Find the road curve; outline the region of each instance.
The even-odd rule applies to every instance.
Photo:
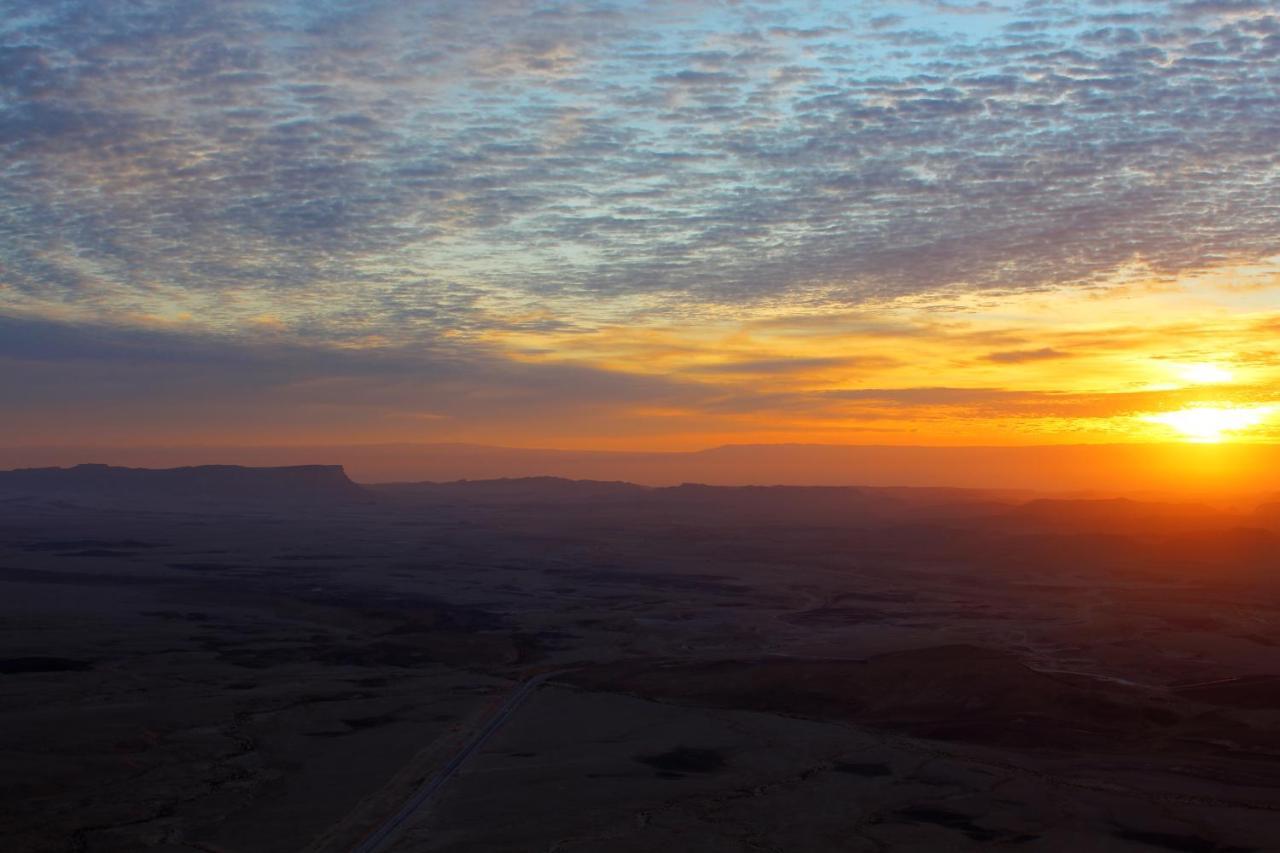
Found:
[[[351,853],[378,853],[385,850],[406,823],[460,768],[510,717],[518,707],[531,693],[548,680],[568,670],[559,670],[540,674],[526,680],[513,692],[488,721],[438,773],[420,786],[398,811],[369,833],[361,842],[351,849]]]

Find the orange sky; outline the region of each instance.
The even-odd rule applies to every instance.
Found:
[[[545,305],[523,322],[456,332],[451,339],[473,355],[434,377],[406,342],[376,338],[322,347],[261,330],[239,345],[202,326],[197,315],[138,324],[130,331],[95,337],[109,355],[77,362],[78,374],[124,395],[62,401],[9,422],[10,444],[277,444],[460,441],[530,447],[688,450],[728,443],[783,443],[973,445],[1190,441],[1273,442],[1280,438],[1280,358],[1275,341],[1280,330],[1280,276],[1255,266],[1156,283],[1131,270],[1123,280],[1086,289],[898,298],[841,310],[781,300],[720,312],[710,309],[674,319],[669,312],[649,312],[641,301],[572,307],[573,324],[538,323],[557,311]],[[203,340],[213,354],[187,343],[174,361],[155,363],[154,352],[178,338]],[[129,400],[131,383],[145,399]],[[242,365],[225,351],[236,345]]]
[[[644,446],[690,448],[734,441],[921,444],[1018,444],[1170,441],[1276,441],[1280,436],[1280,346],[1280,275],[1263,268],[1228,268],[1178,281],[1145,281],[1137,269],[1111,285],[1030,293],[897,299],[846,311],[777,304],[677,324],[661,319],[646,322],[642,308],[620,322],[604,322],[587,332],[495,332],[486,336],[512,358],[535,364],[575,364],[652,377],[681,376],[724,392],[726,406],[636,406],[622,414],[650,438]],[[574,446],[635,446],[634,430],[623,426],[616,442],[594,434],[573,436]],[[739,411],[731,404],[735,395],[747,393],[762,403],[756,411]]]

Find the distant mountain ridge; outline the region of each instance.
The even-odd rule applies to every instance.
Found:
[[[770,445],[729,445],[693,451],[621,451],[518,448],[462,444],[399,443],[274,446],[68,447],[0,447],[0,468],[72,464],[88,459],[149,468],[226,463],[250,466],[290,465],[318,460],[340,460],[357,483],[437,482],[542,476],[667,486],[690,482],[714,485],[898,486],[1036,490],[1040,493],[1118,495],[1157,499],[1274,495],[1280,466],[1280,444],[1232,444],[977,446],[958,447],[782,444]]]
[[[586,517],[614,514],[620,517],[704,521],[717,516],[754,519],[763,524],[796,523],[839,525],[938,510],[949,516],[986,512],[992,508],[1006,508],[1036,496],[1024,491],[882,486],[733,486],[687,483],[671,486],[648,486],[619,481],[576,480],[552,476],[368,485],[370,493],[392,502],[427,507],[448,505],[496,508],[508,507],[539,508],[552,513],[573,513]]]
[[[82,464],[71,467],[28,468],[0,472],[0,496],[98,501],[141,502],[292,504],[330,503],[369,500],[369,493],[348,478],[342,465],[304,465],[280,467],[249,467],[233,465],[207,465],[160,469],[119,467],[101,464]]]
[[[1084,533],[1135,535],[1174,530],[1193,538],[1207,531],[1241,533],[1257,527],[1280,529],[1280,503],[1249,510],[1230,511],[1188,501],[1160,501],[1082,496],[1050,499],[1030,490],[902,486],[730,486],[689,483],[673,486],[648,486],[620,481],[576,480],[552,476],[370,485],[366,488],[381,501],[423,509],[445,506],[498,509],[517,507],[582,517],[705,521],[715,517],[753,519],[762,524],[787,523],[845,526],[869,522],[942,523],[968,530],[984,523],[1027,534]],[[1275,534],[1265,534],[1265,542],[1272,542]]]
[[[679,523],[720,519],[752,520],[761,524],[806,524],[844,527],[866,523],[943,524],[962,530],[990,524],[1030,534],[1091,533],[1129,535],[1176,529],[1189,536],[1188,547],[1195,547],[1204,532],[1231,533],[1241,548],[1275,547],[1275,531],[1280,529],[1280,502],[1233,512],[1187,501],[1155,501],[1085,496],[1052,499],[1030,490],[908,486],[750,486],[686,483],[670,486],[651,486],[622,481],[585,480],[548,476],[394,483],[362,486],[349,479],[342,465],[302,465],[279,467],[208,465],[158,469],[82,464],[67,468],[53,467],[0,471],[0,500],[62,500],[76,504],[160,507],[235,505],[277,508],[378,504],[391,509],[431,512],[447,507],[500,512],[517,507],[583,518]]]
[[[374,484],[367,487],[378,493],[405,495],[438,496],[464,500],[511,499],[567,500],[628,499],[644,496],[659,497],[665,500],[693,501],[738,496],[743,499],[769,502],[780,497],[792,499],[815,498],[835,500],[873,496],[917,501],[936,500],[984,500],[998,498],[1030,500],[1039,494],[1029,490],[983,489],[919,486],[807,485],[729,485],[689,482],[667,486],[652,486],[618,480],[608,481],[547,476],[533,476]]]

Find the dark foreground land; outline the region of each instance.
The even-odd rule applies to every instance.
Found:
[[[296,469],[276,481],[223,471],[124,482],[104,470],[0,482],[0,836],[4,852],[325,853],[356,850],[718,853],[722,851],[1280,851],[1280,513],[1113,501],[1047,501],[1024,495],[917,489],[645,489],[619,484],[543,480],[353,488],[333,469]],[[382,842],[362,843],[418,791],[421,801]],[[190,501],[193,475],[207,499]]]

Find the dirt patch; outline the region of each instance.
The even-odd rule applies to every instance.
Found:
[[[0,674],[17,674],[88,671],[93,669],[94,665],[87,661],[56,657],[32,656],[4,659],[0,659]]]
[[[1128,841],[1135,841],[1153,847],[1186,853],[1252,853],[1257,848],[1225,847],[1207,839],[1197,836],[1147,831],[1122,829],[1113,832],[1114,837]]]
[[[166,564],[168,568],[186,571],[205,572],[219,572],[234,571],[245,567],[242,566],[224,563],[208,562],[176,562]]]
[[[342,719],[341,722],[354,730],[363,730],[385,726],[398,721],[399,717],[393,714],[383,714],[374,716]]]
[[[557,575],[602,583],[676,590],[735,594],[750,591],[750,587],[740,583],[731,582],[726,576],[713,574],[687,574],[667,572],[636,572],[601,569],[564,569],[554,568],[545,570],[547,574]]]
[[[1252,709],[1280,709],[1280,676],[1272,675],[1260,675],[1180,688],[1177,692],[1196,701],[1225,706]]]
[[[102,548],[89,548],[80,550],[64,552],[59,552],[56,556],[63,557],[74,557],[83,558],[87,557],[98,558],[119,558],[135,556],[136,552]]]
[[[75,551],[91,549],[135,550],[165,547],[161,544],[133,539],[107,540],[101,539],[70,539],[68,540],[43,540],[27,543],[20,546],[23,550],[35,552],[52,552]]]
[[[855,607],[827,607],[796,613],[785,617],[783,621],[797,626],[830,627],[837,627],[867,623],[880,622],[893,618],[891,614],[867,608]]]
[[[637,756],[636,760],[665,773],[675,774],[696,773],[710,773],[722,770],[726,765],[725,758],[718,750],[680,746],[660,754]]]
[[[881,763],[867,763],[837,762],[832,768],[837,772],[866,777],[881,777],[893,775],[888,765]]]
[[[932,807],[910,807],[893,812],[893,818],[898,821],[919,824],[928,824],[942,827],[962,833],[974,841],[1013,843],[1034,840],[1036,836],[1018,834],[996,829],[985,828],[976,824],[971,816],[950,810]]]

